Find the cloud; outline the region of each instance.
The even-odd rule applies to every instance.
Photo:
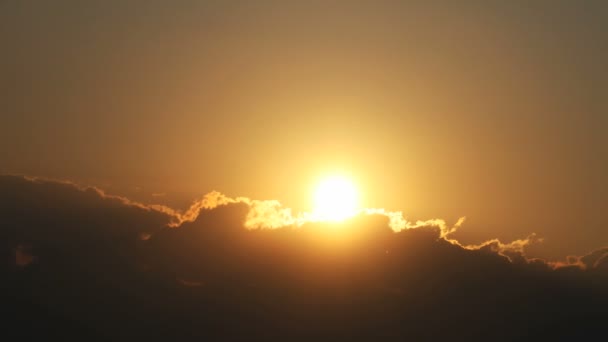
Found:
[[[293,214],[290,208],[284,208],[278,200],[254,200],[244,197],[231,198],[217,191],[212,191],[193,204],[183,215],[178,215],[181,219],[171,225],[177,227],[186,222],[195,221],[202,210],[211,210],[221,206],[238,203],[247,204],[249,211],[243,223],[244,227],[250,229],[276,229],[286,227],[300,227],[306,224],[318,222],[314,215],[307,213]],[[437,227],[440,232],[440,238],[469,250],[488,249],[500,255],[507,257],[510,261],[524,263],[531,261],[536,262],[542,262],[538,259],[528,259],[525,255],[525,247],[534,243],[541,243],[543,239],[537,237],[534,233],[526,238],[504,243],[495,238],[476,245],[463,245],[456,240],[448,238],[464,224],[466,217],[460,217],[454,225],[449,226],[445,220],[439,219],[420,220],[413,222],[406,220],[401,211],[390,211],[380,208],[365,208],[359,211],[359,216],[385,216],[388,220],[387,226],[396,232],[424,227]]]
[[[161,206],[149,206],[129,200],[123,197],[107,195],[102,190],[92,187],[82,187],[72,183],[35,178],[0,176],[0,219],[2,224],[0,244],[0,249],[14,256],[14,264],[22,266],[28,265],[35,261],[40,266],[52,262],[79,263],[83,266],[87,265],[99,267],[109,266],[110,258],[116,258],[113,262],[118,262],[119,258],[130,257],[132,262],[135,257],[132,248],[129,244],[163,229],[176,215],[172,209]]]
[[[581,256],[568,256],[565,262],[555,262],[550,264],[555,268],[574,267],[578,267],[582,269],[591,270],[595,269],[604,271],[608,270],[608,247],[604,247],[593,251],[585,255]]]
[[[475,245],[464,245],[449,236],[464,224],[464,217],[452,225],[438,219],[410,222],[401,213],[369,208],[345,222],[320,222],[282,206],[279,202],[227,197],[219,192],[209,193],[183,212],[162,206],[151,206],[106,194],[100,189],[36,178],[0,177],[1,259],[0,268],[7,298],[5,308],[15,314],[5,322],[9,332],[28,337],[71,336],[102,336],[107,339],[230,339],[419,340],[571,340],[586,334],[605,332],[605,308],[608,304],[608,248],[599,249],[584,256],[572,256],[560,264],[526,257],[525,248],[541,241],[535,234],[510,242],[491,240]],[[30,325],[37,329],[19,328]]]
[[[536,259],[528,259],[525,255],[525,248],[530,245],[536,243],[541,243],[543,239],[538,237],[533,233],[526,238],[512,241],[508,243],[504,243],[497,239],[492,239],[477,245],[467,245],[462,247],[471,250],[480,250],[482,249],[489,250],[503,256],[507,257],[511,262],[518,263],[526,263],[532,260],[537,263],[540,260]]]
[[[179,219],[171,225],[175,227],[179,226],[184,222],[191,222],[195,220],[202,210],[210,210],[222,206],[230,204],[241,203],[246,204],[250,210],[244,222],[244,226],[249,229],[273,229],[292,226],[301,226],[307,223],[318,222],[318,219],[310,213],[301,213],[294,215],[291,209],[283,207],[279,201],[275,200],[253,200],[246,197],[231,198],[217,191],[212,191],[193,203],[187,211],[182,214],[176,211],[176,215]],[[358,215],[376,215],[385,216],[389,219],[388,226],[396,232],[406,229],[412,229],[421,227],[432,226],[440,228],[441,232],[441,237],[446,238],[457,230],[464,222],[467,217],[461,217],[453,226],[449,227],[445,221],[441,219],[433,219],[422,221],[411,222],[405,219],[402,212],[398,211],[388,211],[378,208],[365,208],[360,211]]]

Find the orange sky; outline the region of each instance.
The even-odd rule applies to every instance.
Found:
[[[4,92],[0,125],[0,172],[68,179],[98,186],[145,201],[158,201],[184,207],[193,199],[215,189],[232,196],[279,200],[295,210],[308,210],[314,186],[324,175],[342,172],[358,184],[363,206],[401,210],[412,219],[444,218],[450,222],[467,215],[467,224],[457,233],[462,240],[471,242],[496,237],[511,241],[535,232],[546,239],[536,252],[540,255],[578,254],[608,243],[605,222],[608,194],[605,176],[608,172],[606,94],[608,48],[606,36],[608,7],[602,2],[539,1],[525,6],[500,2],[438,4],[352,1],[340,6],[315,1],[297,4],[283,2],[179,3],[148,1],[144,7],[111,2],[87,3],[63,0],[47,4],[6,3],[0,4],[0,41],[4,42],[0,84]]]

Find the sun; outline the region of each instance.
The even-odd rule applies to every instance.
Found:
[[[314,194],[313,216],[316,220],[325,221],[341,221],[347,219],[356,215],[358,206],[358,193],[354,184],[346,178],[337,176],[324,179],[318,185]]]

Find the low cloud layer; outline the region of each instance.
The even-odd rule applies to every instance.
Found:
[[[194,222],[202,211],[215,209],[220,206],[243,204],[247,206],[248,210],[243,223],[243,229],[266,229],[299,228],[305,225],[319,223],[315,216],[306,212],[295,215],[290,208],[284,208],[278,200],[254,200],[244,197],[231,198],[217,191],[212,191],[193,203],[184,213],[166,208],[162,211],[172,213],[173,218],[169,226],[176,228],[187,222]],[[451,227],[444,219],[434,219],[411,221],[406,220],[402,211],[390,211],[380,208],[365,208],[360,210],[356,218],[352,222],[365,216],[373,216],[385,218],[387,226],[397,233],[403,230],[434,227],[439,229],[440,238],[465,249],[472,250],[487,249],[506,257],[511,261],[526,262],[530,260],[536,263],[546,262],[538,259],[529,259],[525,257],[525,248],[531,244],[540,243],[544,240],[532,232],[528,237],[504,243],[497,239],[493,239],[477,244],[462,244],[449,236],[454,233],[465,223],[466,217],[461,217]],[[574,265],[586,266],[578,261],[573,263],[556,261],[545,263],[552,268]]]
[[[2,175],[0,179],[1,265],[10,317],[8,333],[28,337],[100,337],[108,339],[172,339],[189,338],[241,339],[412,340],[505,340],[576,339],[594,332],[603,332],[608,304],[608,248],[599,249],[583,256],[571,256],[562,261],[548,261],[527,257],[525,247],[542,239],[534,235],[510,242],[492,240],[466,246],[451,238],[451,234],[464,224],[464,217],[453,224],[437,219],[409,223],[401,213],[369,208],[341,223],[316,222],[305,214],[296,214],[276,201],[261,201],[244,198],[230,198],[218,192],[209,193],[183,212],[162,206],[150,206],[107,194],[97,188],[85,188],[69,183]]]

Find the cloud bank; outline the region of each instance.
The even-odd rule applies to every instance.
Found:
[[[525,247],[540,240],[534,235],[510,243],[493,240],[474,245],[463,245],[449,236],[464,223],[464,217],[451,226],[443,220],[408,222],[401,213],[368,208],[352,219],[339,223],[317,222],[305,214],[295,214],[277,202],[228,197],[216,191],[206,195],[183,212],[162,206],[152,206],[105,194],[101,189],[77,186],[71,183],[2,175],[0,179],[0,250],[6,309],[11,313],[4,334],[22,337],[102,338],[111,340],[136,339],[161,340],[165,339],[362,340],[519,340],[570,340],[604,332],[608,292],[608,248],[599,249],[583,256],[572,256],[558,263],[526,257]]]

